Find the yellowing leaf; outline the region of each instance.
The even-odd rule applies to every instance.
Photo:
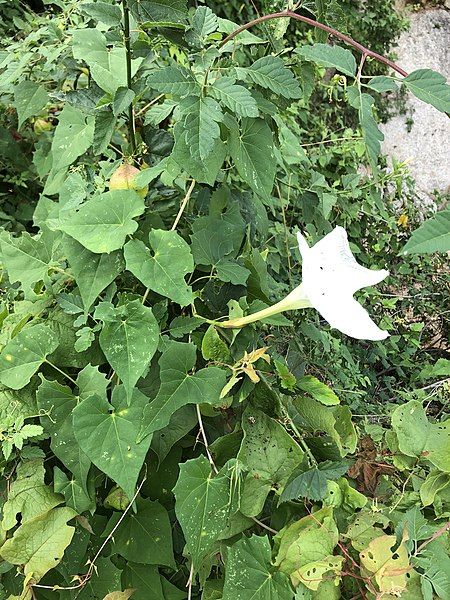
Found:
[[[231,390],[238,382],[242,380],[242,377],[234,375],[233,375],[227,383],[223,388],[220,394],[220,399],[222,399],[226,397]]]
[[[371,541],[376,538],[384,535],[383,529],[389,524],[389,520],[386,516],[372,512],[369,508],[363,508],[356,516],[354,520],[350,525],[345,536],[350,540],[352,546],[358,551],[364,550]],[[373,526],[377,523],[377,527]]]
[[[407,549],[403,543],[393,552],[392,548],[396,546],[396,536],[383,535],[372,540],[365,550],[360,553],[360,557],[363,575],[374,576],[380,592],[398,595],[406,588],[407,580],[406,574],[411,570],[409,562]]]
[[[408,226],[409,217],[405,214],[401,214],[397,221],[397,224],[401,227],[405,228],[405,230]]]
[[[275,563],[282,571],[291,576],[292,581],[296,586],[301,582],[310,589],[316,590],[324,574],[331,570],[337,574],[340,564],[332,555],[338,540],[338,531],[333,516],[332,508],[326,507],[291,524],[281,530],[276,537],[278,552]]]
[[[18,528],[13,537],[7,540],[0,550],[0,556],[11,564],[23,566],[25,575],[31,575],[35,582],[39,581],[49,570],[58,565],[62,558],[65,550],[72,540],[75,528],[67,525],[67,522],[78,514],[70,508],[56,508],[25,523]]]
[[[295,571],[291,575],[291,579],[294,586],[297,586],[301,583],[310,589],[316,591],[326,575],[326,579],[331,579],[330,571],[335,573],[336,579],[339,580],[343,562],[344,562],[344,557],[340,556],[334,556],[330,555],[320,560],[307,564]]]
[[[40,515],[44,514],[59,504],[63,503],[63,497],[53,492],[51,488],[45,485],[44,480],[45,471],[44,470],[43,461],[40,459],[21,463],[17,468],[17,477],[11,486],[8,495],[8,499],[3,508],[3,512],[2,529],[8,530],[15,526],[17,521],[17,515],[21,513],[21,522],[22,524]]]
[[[266,354],[267,348],[268,347],[264,347],[255,350],[248,354],[247,355],[247,351],[244,356],[243,362],[249,363],[253,363],[260,359],[261,358],[265,360],[269,365],[270,363],[270,356]]]
[[[115,591],[110,593],[105,596],[103,600],[127,600],[133,595],[136,590],[134,589],[127,589],[123,591]]]
[[[242,370],[250,379],[253,383],[258,383],[260,380],[260,378],[252,365],[247,366],[249,367],[243,367]]]

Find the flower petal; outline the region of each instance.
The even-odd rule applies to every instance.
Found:
[[[310,249],[308,244],[304,236],[299,232],[297,232],[297,237],[300,253],[302,257],[302,259],[305,259],[307,253]]]
[[[321,315],[332,327],[353,338],[365,340],[381,340],[385,339],[389,336],[388,332],[381,329],[373,322],[368,313],[358,301],[351,297],[336,294],[332,297],[323,295],[318,298],[310,299],[313,305]]]
[[[338,226],[306,252],[302,252],[303,264],[302,268],[303,276],[303,282],[308,296],[313,293],[311,288],[320,288],[324,291],[329,290],[330,294],[333,288],[352,295],[357,291],[365,287],[377,284],[388,276],[389,272],[385,270],[371,270],[358,264],[351,251],[345,229]]]

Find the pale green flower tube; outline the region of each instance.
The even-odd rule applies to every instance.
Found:
[[[308,299],[304,294],[302,288],[302,284],[301,284],[287,295],[284,299],[273,305],[252,314],[242,317],[219,323],[216,324],[223,328],[241,328],[246,325],[274,315],[289,310],[293,310],[312,307],[312,305]]]

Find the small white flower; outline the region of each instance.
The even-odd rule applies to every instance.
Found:
[[[370,270],[358,264],[350,249],[345,229],[337,226],[334,230],[310,248],[301,233],[297,234],[300,252],[302,257],[302,293],[329,324],[343,333],[356,339],[379,340],[385,339],[389,335],[387,331],[382,330],[373,322],[368,313],[353,297],[354,293],[362,288],[374,285],[382,281],[388,276],[389,272],[385,270]]]
[[[297,234],[300,252],[302,257],[302,283],[282,300],[274,305],[250,315],[218,324],[222,327],[236,328],[287,310],[314,307],[329,324],[343,333],[356,339],[381,340],[389,336],[388,332],[380,329],[371,319],[368,313],[352,296],[355,292],[365,287],[377,284],[387,277],[389,273],[385,270],[370,270],[358,264],[350,249],[345,229],[338,227],[310,248],[301,233]]]

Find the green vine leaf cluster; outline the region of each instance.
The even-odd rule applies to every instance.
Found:
[[[449,363],[445,341],[444,258],[438,254],[448,252],[448,210],[444,210],[412,232],[420,218],[412,207],[412,183],[403,165],[384,170],[377,110],[380,96],[403,88],[442,112],[450,112],[449,87],[441,75],[425,68],[406,74],[384,56],[385,74],[364,76],[364,65],[379,55],[348,37],[355,26],[336,2],[306,2],[294,13],[292,3],[264,2],[266,14],[244,25],[236,3],[197,5],[180,0],[102,0],[78,3],[54,0],[41,12],[10,12],[17,32],[0,46],[0,168],[6,184],[0,183],[0,434],[1,451],[0,599],[119,600],[316,600],[395,597],[423,600],[449,597],[450,421],[448,417]],[[223,323],[264,311],[299,285],[301,276],[296,234],[300,230],[315,245],[337,226],[346,227],[351,249],[363,266],[392,271],[386,286],[360,294],[390,337],[382,342],[352,341],[328,325],[313,308],[272,315],[241,329],[225,328]],[[299,20],[319,30],[313,36],[296,27]],[[334,122],[337,107],[344,115]]]

